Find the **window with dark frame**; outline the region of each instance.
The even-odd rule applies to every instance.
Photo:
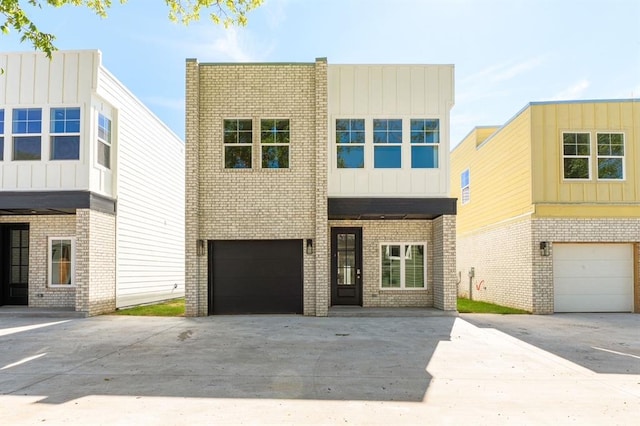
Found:
[[[252,119],[224,119],[223,124],[224,167],[228,169],[248,169],[252,168],[252,146],[253,140]]]
[[[288,119],[261,119],[261,135],[260,139],[261,147],[262,168],[289,168],[290,123]]]
[[[78,160],[80,155],[80,108],[51,108],[50,113],[50,160]]]
[[[18,161],[32,161],[41,159],[41,143],[42,121],[42,108],[17,108],[13,110],[12,124],[13,142],[13,160]]]

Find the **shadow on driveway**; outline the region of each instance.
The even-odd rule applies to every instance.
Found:
[[[166,318],[107,316],[48,323],[41,320],[39,328],[22,330],[0,336],[0,395],[45,395],[43,402],[56,404],[91,395],[161,396],[203,398],[244,398],[391,401],[423,401],[431,379],[426,369],[439,342],[449,340],[455,317],[397,318],[324,318],[267,315],[263,316],[223,316],[200,318]],[[0,330],[29,325],[27,319],[7,320],[3,320]]]
[[[608,313],[569,313],[549,315],[506,315],[484,314],[460,314],[461,318],[478,327],[495,329],[598,373],[607,374],[640,374],[640,314]]]

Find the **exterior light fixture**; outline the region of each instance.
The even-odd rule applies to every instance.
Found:
[[[540,255],[545,257],[550,255],[550,247],[549,242],[543,241],[541,241],[539,246],[540,250]]]
[[[197,256],[203,256],[205,253],[205,240],[200,239],[198,240],[197,241]]]
[[[313,240],[311,239],[307,239],[306,242],[306,253],[310,255],[313,254]]]

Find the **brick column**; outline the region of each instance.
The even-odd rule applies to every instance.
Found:
[[[199,236],[199,135],[199,65],[195,59],[186,59],[186,90],[185,155],[186,159],[185,170],[186,174],[185,183],[185,316],[199,316],[207,314],[206,289],[201,289],[200,268],[206,268],[207,259],[206,254],[198,257],[197,248]]]
[[[328,121],[327,62],[326,58],[317,58],[315,67],[316,73],[315,77],[316,117],[316,151],[315,174],[316,191],[315,196],[315,232],[316,236],[315,247],[316,262],[315,267],[315,279],[316,283],[315,296],[315,316],[328,316],[328,311],[330,287],[329,270],[329,261],[330,255],[328,241],[327,190],[328,169],[327,164],[328,132]]]
[[[453,311],[457,310],[457,287],[456,264],[456,217],[451,215],[443,215],[433,220],[433,263],[434,307],[447,311]]]

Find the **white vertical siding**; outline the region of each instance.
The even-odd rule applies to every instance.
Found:
[[[112,115],[112,171],[116,174],[115,191],[117,195],[116,251],[117,298],[116,303],[118,307],[182,296],[184,291],[184,143],[173,133],[117,80],[104,69],[100,69],[97,95],[112,107],[116,113]]]
[[[43,53],[14,53],[0,54],[0,67],[4,69],[4,73],[0,74],[0,108],[5,109],[5,126],[4,130],[5,144],[4,161],[0,162],[0,190],[89,190],[89,149],[91,137],[91,112],[90,101],[99,59],[97,51],[65,51],[54,53],[51,61]],[[50,143],[49,139],[50,107],[81,107],[80,160],[50,161]],[[41,159],[36,161],[12,161],[12,112],[13,108],[42,108]]]
[[[329,149],[328,196],[445,197],[449,195],[449,116],[454,102],[453,91],[453,65],[328,65],[329,125]],[[366,120],[367,134],[364,169],[337,169],[336,160],[335,120],[339,118],[361,118]],[[403,118],[402,169],[374,169],[371,122],[375,118]],[[440,119],[439,169],[410,169],[410,163],[409,122],[410,118],[431,118]]]

